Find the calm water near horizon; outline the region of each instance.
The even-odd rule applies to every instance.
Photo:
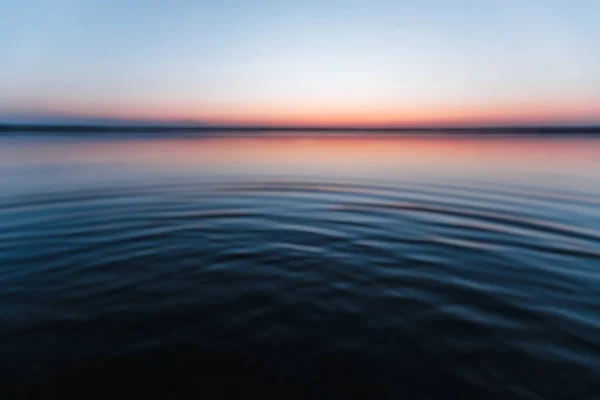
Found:
[[[116,393],[165,393],[165,399],[192,389],[200,393],[274,394],[293,398],[600,399],[600,138],[584,137],[368,136],[331,137],[301,136],[196,137],[52,134],[0,136],[0,383],[10,391],[32,386],[38,396],[77,389],[82,381],[92,395],[118,382]]]

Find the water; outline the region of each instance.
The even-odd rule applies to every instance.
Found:
[[[293,398],[596,399],[600,397],[600,140],[590,138],[478,137],[180,137],[112,134],[89,136],[46,134],[0,137],[0,367],[5,393],[40,395],[160,395],[164,398],[184,397],[191,390],[200,395],[273,395]]]

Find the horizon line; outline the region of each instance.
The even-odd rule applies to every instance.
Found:
[[[437,126],[426,125],[374,126],[358,126],[354,125],[342,126],[297,125],[219,125],[174,123],[176,124],[160,123],[118,124],[104,123],[14,123],[10,122],[6,123],[0,122],[0,131],[4,132],[45,131],[57,131],[61,130],[72,131],[141,131],[145,130],[162,131],[225,131],[229,130],[238,131],[307,131],[339,132],[346,131],[404,132],[415,131],[427,132],[442,131],[458,132],[473,131],[546,131],[550,132],[568,130],[592,132],[600,133],[600,124],[580,125],[545,124],[535,125],[460,125]]]

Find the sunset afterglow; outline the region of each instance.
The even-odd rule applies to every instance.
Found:
[[[4,22],[0,28],[3,45],[3,71],[0,77],[0,122],[47,122],[132,121],[137,122],[280,126],[426,126],[566,124],[587,125],[600,124],[600,30],[596,17],[600,12],[600,3],[592,0],[487,1],[476,5],[464,0],[453,2],[430,0],[412,4],[385,0],[309,1],[188,1],[168,2],[133,0],[109,1],[37,0],[0,4]]]

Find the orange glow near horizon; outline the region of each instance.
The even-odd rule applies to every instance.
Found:
[[[358,127],[429,126],[463,126],[553,124],[589,124],[600,123],[600,103],[589,101],[566,101],[559,102],[526,101],[507,104],[457,105],[391,107],[390,106],[334,107],[327,105],[300,104],[226,105],[220,106],[184,103],[180,104],[121,104],[117,102],[108,105],[64,104],[60,106],[39,104],[33,108],[46,115],[55,115],[76,120],[85,118],[134,120],[152,123],[186,122],[225,125],[251,125],[288,127],[301,126],[341,127],[349,126]]]
[[[436,1],[410,2],[382,0],[323,1],[253,0],[160,2],[137,0],[118,0],[118,8],[112,2],[66,1],[63,8],[41,6],[46,0],[0,2],[0,12],[8,13],[0,27],[4,56],[0,78],[0,123],[118,123],[240,125],[283,127],[437,127],[563,125],[600,125],[600,48],[599,0],[550,0],[463,2]],[[91,17],[82,25],[82,15]]]

